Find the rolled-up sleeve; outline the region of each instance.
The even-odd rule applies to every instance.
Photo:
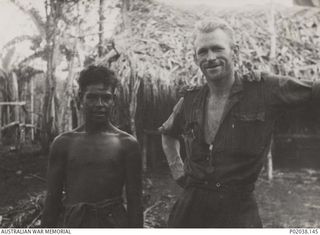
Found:
[[[290,77],[284,76],[269,75],[265,76],[266,90],[266,94],[267,102],[272,105],[278,105],[284,107],[291,107],[298,106],[306,104],[320,103],[320,82],[318,81],[298,79]]]
[[[183,116],[183,112],[184,98],[182,97],[175,106],[174,105],[173,111],[169,117],[162,125],[159,129],[160,133],[164,135],[168,135],[175,138],[179,138],[182,132],[184,120]]]

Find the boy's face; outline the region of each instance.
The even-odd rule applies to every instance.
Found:
[[[91,84],[86,87],[82,100],[86,122],[89,122],[98,124],[107,122],[109,120],[111,111],[114,104],[114,95],[111,87],[106,85],[102,83],[97,83],[95,84]]]

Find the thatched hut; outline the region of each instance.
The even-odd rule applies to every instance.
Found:
[[[121,55],[117,62],[113,63],[112,67],[118,72],[121,82],[119,105],[117,119],[120,126],[136,135],[142,143],[153,138],[149,146],[148,158],[153,165],[157,164],[161,150],[156,130],[168,116],[178,96],[178,90],[185,85],[195,85],[203,83],[203,79],[193,61],[193,50],[191,42],[192,29],[195,22],[203,17],[217,16],[223,18],[232,25],[236,33],[236,40],[239,45],[241,54],[237,64],[239,71],[244,73],[251,69],[269,70],[284,75],[290,75],[300,78],[315,79],[319,78],[319,47],[320,41],[318,35],[320,18],[317,10],[300,8],[286,8],[279,6],[250,7],[242,9],[222,10],[216,10],[200,7],[191,11],[179,9],[149,0],[132,1],[130,8],[125,12],[124,21],[119,25],[119,29],[114,38],[115,44]],[[299,120],[291,119],[290,123],[299,123],[282,131],[298,132],[305,129]],[[275,31],[271,33],[272,26]],[[272,37],[276,39],[272,43]],[[271,26],[271,22],[276,22]]]

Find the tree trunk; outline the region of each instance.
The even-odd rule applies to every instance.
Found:
[[[47,0],[46,3],[46,43],[48,48],[47,61],[47,69],[45,89],[45,94],[43,106],[43,115],[41,131],[41,143],[43,152],[46,153],[49,151],[49,147],[51,142],[55,136],[57,130],[55,130],[57,119],[55,109],[56,109],[54,99],[55,89],[56,85],[54,73],[55,73],[55,54],[57,50],[56,39],[56,34],[57,20],[56,11],[58,2],[51,0],[49,5]]]
[[[61,115],[59,119],[61,121],[60,126],[60,128],[62,132],[71,130],[72,128],[73,127],[69,126],[69,121],[71,114],[72,116],[70,105],[72,93],[72,87],[73,81],[75,74],[74,69],[75,61],[75,57],[73,54],[68,65],[68,74],[67,79],[65,83],[64,90],[63,94],[65,94],[64,98],[60,102],[61,111]],[[77,45],[77,39],[75,39],[73,47],[73,51],[76,51]]]
[[[14,73],[12,73],[11,76],[11,82],[10,80],[11,86],[10,85],[11,94],[11,101],[18,101],[19,99],[18,83],[16,74]],[[13,107],[13,117],[14,117],[12,121],[18,121],[19,123],[20,119],[19,116],[20,116],[19,112],[20,110],[20,106],[16,105],[11,107]]]

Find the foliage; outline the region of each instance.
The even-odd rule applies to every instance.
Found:
[[[40,11],[24,1],[11,0],[23,11],[29,15],[39,30],[39,34],[32,38],[22,35],[8,43],[7,48],[11,48],[18,43],[24,40],[31,40],[34,53],[19,62],[24,66],[33,66],[32,62],[39,58],[46,61],[50,58],[47,40],[49,35],[55,43],[54,55],[51,59],[53,63],[53,81],[62,80],[61,75],[57,71],[68,71],[65,79],[62,85],[54,82],[50,86],[55,88],[56,109],[55,114],[60,113],[57,118],[56,123],[59,132],[70,130],[70,122],[66,120],[72,116],[69,110],[70,102],[76,100],[76,78],[80,70],[85,66],[95,63],[110,65],[109,61],[105,62],[101,59],[111,50],[108,46],[110,41],[114,42],[116,50],[120,53],[119,59],[110,66],[116,70],[121,81],[121,85],[118,90],[118,106],[114,118],[120,127],[140,137],[145,129],[155,130],[168,116],[182,86],[202,84],[204,80],[193,60],[193,49],[191,39],[193,25],[197,20],[214,15],[224,18],[231,24],[235,31],[236,40],[240,48],[240,55],[237,61],[236,65],[240,72],[244,73],[252,69],[271,70],[277,73],[310,79],[319,78],[319,25],[319,9],[285,8],[275,5],[276,39],[276,58],[270,58],[271,36],[269,21],[270,15],[270,7],[249,7],[245,9],[219,10],[202,7],[190,10],[183,10],[148,0],[128,1],[128,7],[126,1],[115,0],[108,8],[108,13],[121,10],[122,15],[119,19],[113,38],[105,38],[105,45],[102,57],[98,57],[98,27],[99,19],[97,15],[99,6],[97,1],[51,1],[57,5],[55,24],[49,22]]]

